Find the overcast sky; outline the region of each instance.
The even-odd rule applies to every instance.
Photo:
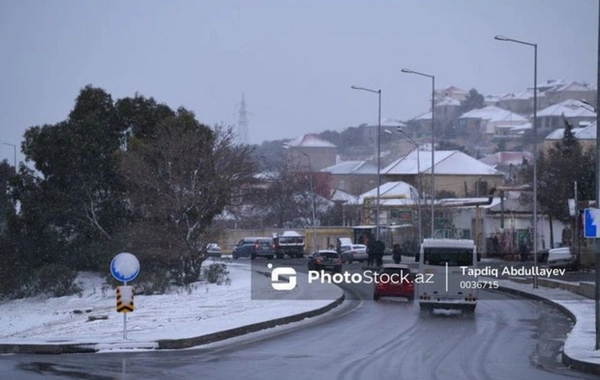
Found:
[[[409,119],[429,110],[431,81],[427,78],[400,73],[402,67],[436,75],[436,89],[454,85],[466,90],[473,88],[484,94],[517,92],[533,85],[533,48],[492,39],[496,33],[538,44],[538,84],[548,79],[576,80],[596,84],[598,47],[598,0],[392,0],[382,1],[334,0],[260,1],[255,0],[183,1],[38,1],[0,0],[0,141],[19,145],[27,127],[65,120],[80,89],[88,84],[104,88],[116,99],[140,93],[176,108],[182,105],[194,111],[201,123],[236,125],[242,92],[246,97],[250,143],[296,137],[304,133],[339,129],[377,121],[377,95],[349,89],[353,85],[382,90],[382,118]],[[0,159],[13,160],[12,147],[0,145]]]

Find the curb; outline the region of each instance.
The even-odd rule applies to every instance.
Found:
[[[252,324],[201,336],[193,338],[170,340],[161,340],[157,341],[158,345],[158,349],[176,349],[187,348],[212,343],[231,338],[240,336],[278,326],[300,321],[304,319],[316,316],[324,313],[340,305],[345,299],[345,295],[343,295],[329,304],[318,309],[313,310],[289,316]]]
[[[203,345],[220,341],[279,326],[291,323],[296,322],[323,314],[342,304],[345,299],[345,294],[342,295],[330,303],[317,309],[312,310],[288,316],[229,329],[196,337],[177,339],[165,339],[154,342],[154,349],[180,349]],[[100,351],[99,344],[91,342],[89,343],[74,343],[56,344],[48,343],[26,344],[0,344],[0,354],[61,354],[84,353],[94,353]],[[137,342],[141,345],[146,345],[150,342]],[[134,345],[136,342],[127,342]]]
[[[497,290],[503,292],[521,296],[522,297],[541,301],[558,309],[573,320],[577,324],[577,319],[573,313],[564,306],[546,298],[523,291],[500,286]],[[571,368],[582,372],[600,375],[600,364],[586,362],[570,357],[563,351],[561,354],[562,363]]]
[[[15,354],[62,354],[85,353],[94,353],[98,351],[95,348],[96,343],[78,343],[60,344],[41,343],[37,344],[0,344],[0,354],[6,354],[10,353]]]

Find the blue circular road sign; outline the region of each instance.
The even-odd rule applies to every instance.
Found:
[[[131,281],[136,278],[139,273],[140,265],[138,260],[133,254],[124,252],[126,253],[121,253],[115,256],[112,261],[110,267],[111,273],[115,279],[119,280],[117,281],[127,282]]]

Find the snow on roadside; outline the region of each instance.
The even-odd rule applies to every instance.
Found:
[[[135,296],[135,310],[127,316],[127,338],[131,341],[148,341],[189,338],[313,310],[325,306],[342,295],[342,290],[334,285],[312,284],[299,280],[295,299],[251,300],[251,276],[263,286],[266,292],[271,291],[269,278],[251,271],[250,265],[246,263],[228,263],[230,285],[218,285],[201,282],[193,284],[188,290],[182,288],[165,295]],[[39,297],[9,301],[0,304],[0,343],[92,343],[117,342],[123,340],[123,315],[116,312],[115,290],[106,287],[100,277],[82,273],[77,280],[84,291],[79,295],[51,298]],[[307,294],[317,290],[322,296],[320,300],[307,300]],[[108,316],[105,320],[88,321],[89,316]]]
[[[564,352],[571,358],[585,362],[600,364],[600,351],[594,350],[595,346],[595,302],[589,299],[562,289],[541,287],[533,289],[531,284],[523,284],[501,279],[500,286],[513,289],[532,294],[545,298],[566,308],[576,317],[577,321],[575,325],[565,341]]]

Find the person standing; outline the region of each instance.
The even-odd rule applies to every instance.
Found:
[[[379,239],[376,243],[376,258],[377,266],[380,267],[383,265],[383,258],[385,251],[385,244],[380,240]]]
[[[393,256],[393,259],[396,264],[398,264],[401,262],[402,250],[400,244],[396,243],[397,244],[393,244],[393,248],[392,252]]]
[[[367,253],[368,257],[367,260],[367,264],[368,268],[373,266],[375,262],[376,250],[377,248],[374,240],[373,239],[369,239],[368,241],[367,239]]]

